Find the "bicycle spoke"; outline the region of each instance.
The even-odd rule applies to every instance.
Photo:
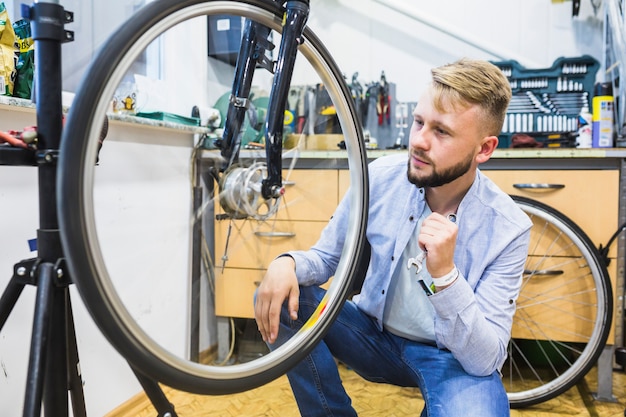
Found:
[[[262,188],[270,168],[265,153],[264,118],[273,74],[259,68],[253,73],[251,97],[235,97],[248,105],[244,121],[233,139],[242,146],[238,153],[223,156],[213,143],[223,135],[224,107],[231,101],[232,67],[211,59],[202,102],[221,113],[203,129],[187,128],[199,134],[180,140],[165,121],[163,140],[132,126],[122,130],[127,114],[111,113],[111,101],[133,75],[134,64],[158,44],[207,16],[232,16],[255,20],[272,30],[271,42],[281,42],[282,10],[279,4],[263,1],[163,0],[149,3],[106,42],[107,47],[97,54],[86,78],[90,80],[77,94],[66,125],[61,153],[63,239],[79,292],[97,324],[117,350],[145,374],[172,387],[204,394],[235,392],[259,386],[284,373],[315,345],[333,319],[348,294],[363,242],[367,213],[367,160],[349,89],[328,51],[308,28],[299,47],[291,87],[324,85],[336,113],[336,134],[346,141],[347,150],[340,153],[351,182],[348,236],[324,305],[282,348],[268,354],[260,348],[245,359],[244,344],[259,339],[252,320],[253,295],[270,261],[285,250],[311,247],[345,191],[338,186],[338,167],[317,168],[301,161],[307,138],[319,128],[314,125],[285,128],[282,162],[283,192],[266,197]],[[193,66],[181,61],[181,73],[175,75],[181,92],[199,90]],[[86,161],[96,161],[99,129],[107,112],[112,125],[96,166]],[[197,98],[181,104],[176,114],[185,114],[197,103]],[[135,110],[150,111],[146,106],[139,91]]]
[[[597,359],[609,331],[611,299],[609,295],[610,289],[607,273],[589,239],[571,221],[555,210],[533,200],[515,197],[522,209],[526,211],[533,222],[529,252],[513,325],[512,338],[509,348],[509,357],[503,369],[505,385],[512,407],[522,407],[548,400],[565,391],[584,375]]]

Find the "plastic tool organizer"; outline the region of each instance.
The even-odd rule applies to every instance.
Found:
[[[494,62],[510,80],[513,96],[507,112],[507,116],[501,133],[499,147],[509,148],[513,134],[522,134],[527,135],[542,143],[544,147],[576,147],[577,132],[579,127],[579,116],[583,113],[591,113],[591,101],[599,63],[591,56],[585,55],[580,57],[570,58],[557,58],[551,68],[543,69],[526,69],[514,60]]]

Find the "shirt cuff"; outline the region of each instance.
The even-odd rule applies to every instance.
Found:
[[[435,293],[431,296],[429,298],[437,315],[442,318],[452,318],[456,316],[473,302],[474,298],[473,290],[462,275],[459,272],[459,275],[454,283],[445,289]]]

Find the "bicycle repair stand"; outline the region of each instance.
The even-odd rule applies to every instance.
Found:
[[[0,300],[0,331],[4,325],[25,285],[37,286],[23,414],[24,417],[40,417],[43,401],[44,415],[52,417],[69,416],[68,389],[71,393],[73,417],[86,417],[86,412],[69,291],[71,281],[62,250],[58,223],[56,186],[57,162],[63,122],[62,98],[61,43],[72,41],[74,37],[73,32],[64,30],[64,24],[73,22],[73,13],[65,11],[58,1],[40,2],[31,7],[22,5],[22,16],[30,20],[35,46],[35,71],[34,94],[36,107],[38,139],[37,150],[5,146],[0,147],[0,165],[27,166],[37,166],[39,186],[39,213],[40,227],[37,232],[38,257],[21,261],[14,266],[13,275]],[[176,417],[176,413],[156,382],[143,375],[130,365],[137,378],[157,411],[159,417]]]

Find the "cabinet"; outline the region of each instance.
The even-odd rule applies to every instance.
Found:
[[[626,152],[619,149],[597,149],[583,150],[561,149],[543,149],[539,150],[497,150],[491,160],[481,166],[482,172],[490,178],[505,192],[530,198],[551,206],[571,219],[588,235],[595,246],[606,245],[612,235],[626,219],[626,182],[622,181],[626,165]],[[238,259],[234,249],[227,251],[229,258],[224,268],[216,268],[216,303],[218,316],[253,318],[252,297],[258,283],[263,276],[268,259],[289,248],[306,248],[313,244],[339,200],[347,191],[349,184],[349,173],[346,162],[338,151],[305,151],[300,154],[293,173],[294,189],[288,191],[287,205],[274,223],[274,230],[291,227],[298,235],[293,240],[281,239],[266,256]],[[625,251],[624,239],[620,237],[610,249],[609,256],[611,262],[608,267],[615,300],[615,311],[607,345],[598,362],[598,398],[611,398],[612,388],[613,345],[623,346],[623,309],[622,302],[624,287]],[[222,256],[227,231],[223,225],[218,224],[215,231],[217,264]],[[242,227],[235,236],[231,236],[229,245],[235,247],[255,233]],[[559,315],[546,312],[545,319],[553,321],[556,327],[565,327],[559,320]],[[371,160],[397,151],[368,151],[368,156]],[[524,338],[523,330],[514,329],[513,337]],[[251,244],[265,238],[262,233],[252,239]],[[540,185],[527,188],[527,184]],[[534,288],[535,292],[541,292],[541,288]],[[263,228],[260,224],[253,227]]]
[[[585,169],[583,170],[484,170],[483,172],[489,177],[504,191],[509,194],[519,195],[537,200],[558,210],[570,218],[586,232],[595,244],[606,243],[618,226],[619,192],[619,182],[620,174],[618,170],[597,170]],[[615,259],[617,248],[612,246],[610,256]],[[547,188],[533,188],[532,185],[544,186]]]
[[[215,307],[217,316],[248,318],[253,318],[253,295],[262,278],[268,265],[276,256],[289,250],[300,249],[307,249],[316,242],[322,230],[332,215],[339,201],[339,171],[335,169],[319,169],[301,170],[284,171],[284,183],[285,187],[284,204],[279,209],[276,216],[266,221],[242,220],[229,220],[217,221],[215,225]],[[220,208],[216,206],[216,212],[220,212]]]
[[[507,170],[483,171],[507,193],[528,197],[548,205],[563,213],[576,223],[590,238],[595,246],[606,243],[618,226],[619,210],[619,193],[606,190],[618,190],[620,174],[618,170]],[[544,246],[531,242],[529,253],[531,263],[535,259],[541,263],[541,269],[548,271],[563,271],[559,274],[540,276],[525,283],[522,294],[528,294],[534,302],[529,306],[525,306],[524,314],[544,324],[544,329],[553,329],[546,337],[556,340],[571,342],[585,342],[578,335],[591,333],[592,320],[588,322],[587,328],[579,322],[569,321],[568,317],[593,317],[595,309],[588,300],[589,282],[584,275],[580,277],[578,253],[572,247],[558,246],[562,239],[555,235],[544,241]],[[608,267],[613,289],[617,288],[616,246],[611,246],[609,256],[612,260]],[[513,325],[513,337],[533,339],[532,330],[527,324],[517,325]],[[615,319],[609,334],[609,342],[615,339]],[[545,253],[557,253],[558,256],[545,261]],[[542,300],[550,300],[550,308],[541,304]],[[553,230],[536,231],[536,233],[553,234]],[[573,293],[579,303],[576,307],[572,302]],[[561,304],[557,305],[558,300],[566,300]],[[543,247],[547,244],[559,247]],[[563,314],[553,314],[558,310]],[[616,297],[615,306],[619,305]]]
[[[349,185],[349,171],[340,167],[325,169],[294,169],[285,180],[285,205],[279,209],[276,219],[264,222],[235,220],[215,222],[216,312],[217,316],[253,318],[252,296],[269,262],[281,253],[294,249],[306,249],[314,243]],[[606,243],[618,226],[619,194],[605,190],[619,190],[620,171],[616,169],[590,169],[572,170],[485,169],[482,171],[505,192],[534,199],[553,207],[568,216],[584,230],[595,244]],[[616,283],[616,262],[612,262],[609,268],[614,287]],[[612,245],[609,255],[613,260],[617,257],[617,245]],[[533,188],[527,186],[535,184],[546,185],[553,188]],[[609,340],[613,340],[613,331]]]

